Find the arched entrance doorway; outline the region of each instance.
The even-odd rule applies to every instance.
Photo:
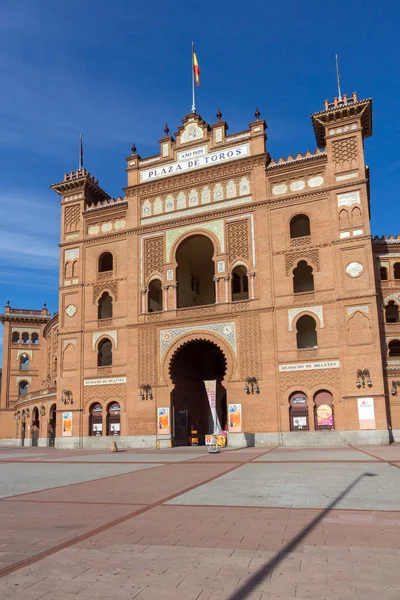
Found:
[[[100,437],[103,435],[103,424],[102,426],[103,418],[103,408],[100,403],[96,403],[91,406],[90,410],[89,419],[89,436]]]
[[[171,359],[170,368],[171,378],[175,386],[171,395],[172,416],[173,430],[172,434],[174,445],[189,445],[191,441],[191,430],[197,431],[198,444],[205,444],[205,435],[213,433],[213,423],[205,388],[204,380],[216,380],[216,400],[217,416],[220,429],[226,429],[227,415],[227,404],[226,391],[222,384],[226,371],[226,359],[221,349],[212,342],[204,340],[193,340],[180,347]]]
[[[56,404],[53,404],[50,409],[49,414],[48,435],[49,446],[53,448],[55,444],[56,430]]]
[[[32,446],[38,446],[39,432],[40,430],[39,411],[37,407],[35,407],[32,412],[31,434],[32,442]]]
[[[178,292],[178,308],[211,304],[215,303],[215,285],[214,281],[215,267],[213,259],[214,253],[214,248],[213,244],[209,238],[203,235],[194,235],[182,241],[176,252]]]

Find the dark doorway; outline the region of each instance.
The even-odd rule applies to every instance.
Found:
[[[37,406],[33,410],[32,415],[31,432],[32,442],[32,446],[38,446],[39,434],[40,430],[39,413]]]
[[[216,402],[218,423],[221,430],[225,430],[227,422],[227,404],[226,391],[222,384],[226,371],[226,361],[221,349],[212,342],[201,340],[196,340],[186,344],[180,348],[172,358],[170,368],[172,380],[175,386],[171,396],[171,401],[173,420],[173,430],[172,435],[175,446],[182,445],[190,445],[195,438],[201,446],[205,443],[205,435],[213,433],[213,426],[212,417],[205,389],[204,380],[216,380]],[[191,434],[194,430],[197,434]]]
[[[48,436],[49,445],[50,447],[54,447],[55,445],[56,429],[56,406],[57,405],[53,404],[49,412]]]
[[[23,415],[21,425],[21,446],[24,446],[25,444],[26,423],[26,419],[25,415]]]
[[[178,296],[178,308],[211,304],[215,304],[215,289],[214,278],[215,268],[213,259],[214,251],[214,247],[210,239],[202,235],[194,235],[184,240],[179,246],[176,253],[177,268]]]

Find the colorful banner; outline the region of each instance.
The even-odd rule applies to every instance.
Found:
[[[216,406],[216,380],[209,380],[204,382],[205,386],[208,400],[210,408],[213,421],[213,433],[215,434],[219,433],[219,429],[218,424]]]
[[[326,426],[333,427],[333,414],[332,407],[323,403],[322,405],[318,406],[316,411],[317,415],[317,426]]]
[[[216,436],[216,443],[217,447],[226,447],[227,443],[227,432],[225,431],[220,431]],[[209,446],[213,445],[213,434],[209,434],[205,435],[205,446]]]
[[[72,412],[63,412],[62,415],[62,436],[72,436]]]
[[[170,409],[169,407],[166,407],[162,408],[158,408],[158,433],[161,434],[169,434],[170,432]]]
[[[358,409],[359,425],[360,429],[376,429],[375,417],[374,406],[374,400],[371,396],[367,398],[357,398]]]
[[[229,432],[242,432],[242,409],[241,404],[228,404],[229,427]]]

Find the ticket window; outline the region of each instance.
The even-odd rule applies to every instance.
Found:
[[[314,397],[314,405],[315,423],[315,427],[316,431],[321,430],[334,430],[334,420],[333,397],[329,391],[325,390],[321,390],[316,393]]]
[[[121,436],[120,429],[120,406],[118,403],[114,403],[109,406],[108,410],[107,419],[107,435],[114,436]]]
[[[90,421],[90,427],[89,434],[95,437],[99,437],[103,435],[103,410],[101,404],[96,404],[91,408]]]
[[[309,431],[309,416],[308,411],[307,396],[302,393],[295,393],[290,397],[289,401],[290,405],[289,409],[290,429],[292,431]]]

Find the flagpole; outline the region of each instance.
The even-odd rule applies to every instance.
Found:
[[[83,167],[83,151],[82,136],[82,132],[80,135],[80,142],[79,159],[79,169],[80,171]]]
[[[194,73],[194,43],[192,40],[192,113],[196,113],[195,96],[195,92]]]
[[[338,99],[340,103],[342,100],[340,84],[340,78],[338,60],[338,56],[336,53],[336,73],[337,77],[338,93]]]

